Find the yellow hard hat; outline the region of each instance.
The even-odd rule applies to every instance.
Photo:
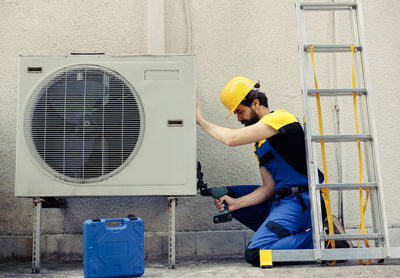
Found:
[[[245,97],[254,87],[257,83],[247,78],[242,76],[238,76],[230,80],[223,89],[220,97],[222,102],[230,112],[229,117]]]

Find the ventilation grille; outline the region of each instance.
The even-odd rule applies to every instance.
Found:
[[[28,105],[25,116],[25,133],[28,144],[34,157],[45,169],[58,178],[75,183],[87,183],[101,181],[117,173],[129,163],[137,153],[142,140],[144,128],[144,118],[143,109],[139,97],[127,80],[117,73],[103,67],[90,65],[79,65],[65,68],[52,74],[36,88]]]

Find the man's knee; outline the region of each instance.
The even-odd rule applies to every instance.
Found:
[[[245,258],[248,263],[253,265],[254,266],[260,266],[260,260],[259,253],[260,249],[258,248],[251,248],[247,247],[245,251]]]

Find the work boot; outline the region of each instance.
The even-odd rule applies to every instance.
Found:
[[[332,216],[333,227],[334,229],[334,234],[346,234],[343,226],[340,221],[336,216]],[[335,248],[353,248],[353,246],[352,241],[348,240],[335,240]],[[323,224],[324,229],[326,232],[326,234],[330,234],[329,233],[328,219],[326,218]],[[328,242],[328,240],[325,245],[325,247],[327,246]]]
[[[332,220],[334,232],[334,234],[345,234],[345,230],[342,224],[339,219],[335,216],[332,216]],[[335,248],[353,248],[353,245],[351,240],[335,240]],[[329,233],[328,219],[326,218],[323,224],[323,227],[326,232],[326,234],[330,234]],[[327,247],[329,241],[325,241],[325,248],[332,248],[331,244]],[[321,261],[321,263],[331,264],[333,262],[331,261]],[[347,262],[347,260],[338,260],[337,263],[342,263]]]

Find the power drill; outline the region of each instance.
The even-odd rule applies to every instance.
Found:
[[[211,196],[215,199],[218,199],[225,195],[227,195],[229,192],[228,188],[224,187],[221,187],[207,188],[207,184],[203,182],[203,174],[201,170],[201,165],[199,161],[197,163],[197,189],[200,190],[200,194],[203,196]],[[223,202],[224,206],[224,211],[218,213],[218,214],[213,217],[213,220],[214,224],[222,223],[231,221],[232,220],[232,216],[229,211],[228,206],[225,201]]]

